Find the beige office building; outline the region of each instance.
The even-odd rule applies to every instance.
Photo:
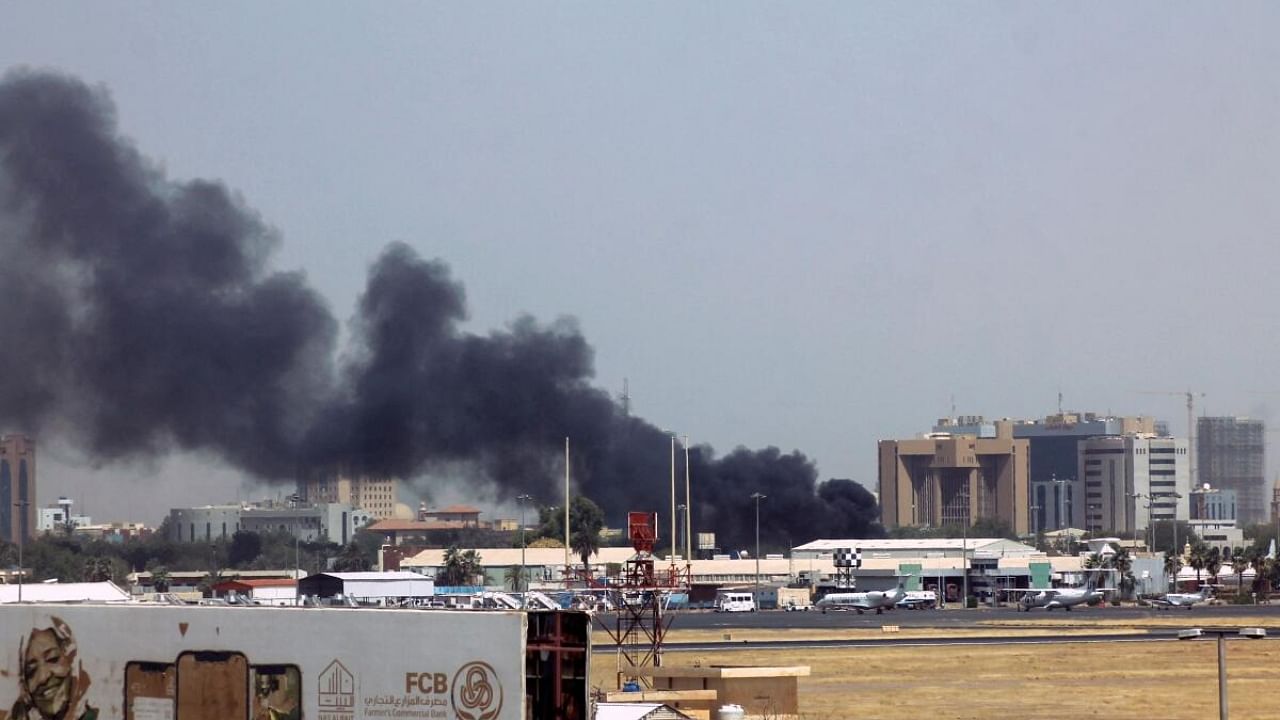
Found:
[[[391,477],[363,476],[341,471],[337,472],[314,472],[299,484],[299,493],[305,502],[314,504],[329,503],[353,506],[367,512],[377,520],[395,518],[398,490],[398,479]]]
[[[969,435],[941,436],[937,434],[920,439],[879,441],[879,493],[882,521],[885,526],[932,526],[972,524],[981,518],[993,518],[1005,521],[1018,533],[1028,533],[1029,442],[1025,439],[1014,439],[1008,423],[999,423],[996,438],[979,438]]]

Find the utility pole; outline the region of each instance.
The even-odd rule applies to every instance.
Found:
[[[670,435],[670,479],[671,489],[670,493],[671,501],[671,521],[672,529],[671,542],[669,556],[672,565],[674,565],[675,557],[678,547],[676,497],[675,466],[675,453],[676,435],[673,431]]]
[[[756,566],[755,577],[755,602],[759,610],[760,578],[760,501],[768,497],[756,491],[750,497],[755,500],[755,562]]]
[[[686,434],[683,439],[684,452],[685,456],[685,483],[686,487],[685,500],[685,527],[686,565],[691,575],[692,552],[691,539],[692,535],[691,516],[692,501],[690,491],[689,439]]]
[[[565,436],[565,464],[564,497],[565,502],[564,513],[564,559],[565,565],[564,578],[568,590],[571,567],[570,562],[570,532],[569,528],[570,516],[569,504],[570,472],[569,437]]]
[[[31,505],[30,501],[23,500],[13,503],[13,507],[19,509],[20,513],[18,525],[19,530],[18,547],[18,601],[20,604],[23,600],[23,583],[24,579],[23,562],[23,549],[28,528],[27,517],[27,508]]]
[[[527,593],[526,564],[526,548],[527,546],[525,538],[526,527],[525,516],[525,507],[527,502],[532,500],[532,496],[525,494],[517,496],[517,501],[520,506],[520,530],[521,552],[521,563],[518,587],[522,593]],[[527,603],[522,596],[522,606],[527,606]]]

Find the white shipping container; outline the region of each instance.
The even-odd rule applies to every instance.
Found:
[[[31,720],[355,720],[386,718],[445,720],[523,720],[526,716],[526,614],[513,612],[198,607],[131,605],[29,605],[0,607],[0,718]],[[580,653],[582,698],[575,691],[555,700],[561,706],[579,706],[570,712],[584,717],[586,650]],[[552,620],[567,627],[575,612]]]

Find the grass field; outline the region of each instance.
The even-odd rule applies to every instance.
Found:
[[[1217,716],[1216,644],[1210,641],[1070,643],[1046,645],[898,647],[869,648],[719,651],[712,653],[668,653],[667,665],[774,665],[809,665],[813,675],[800,679],[801,707],[805,720],[836,720],[874,718],[947,720],[963,718],[1035,718],[1058,717],[1135,719],[1182,718],[1201,720]],[[1231,719],[1280,717],[1280,641],[1232,640],[1227,649]],[[611,689],[616,665],[612,653],[599,647],[594,658],[592,677],[594,685]]]

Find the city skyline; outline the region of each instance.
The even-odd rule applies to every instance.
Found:
[[[594,351],[594,385],[616,396],[626,380],[635,414],[727,453],[737,445],[801,450],[818,464],[821,477],[848,477],[874,489],[876,440],[914,435],[950,413],[1035,418],[1051,413],[1061,392],[1067,408],[1159,417],[1185,437],[1183,401],[1149,392],[1197,392],[1197,414],[1271,417],[1280,378],[1260,361],[1277,350],[1268,333],[1277,307],[1268,276],[1280,217],[1267,192],[1280,154],[1271,131],[1280,115],[1273,8],[1169,8],[1152,2],[1088,14],[1055,7],[1004,9],[809,7],[781,14],[767,7],[598,10],[545,14],[533,9],[391,8],[305,12],[218,8],[30,6],[11,8],[0,32],[0,68],[28,65],[72,73],[112,94],[123,133],[174,177],[222,179],[282,237],[274,268],[303,270],[343,324],[379,247],[397,239],[449,264],[467,292],[470,331],[500,329],[527,312],[545,322],[571,314]],[[207,453],[163,455],[122,465],[87,456],[56,438],[41,438],[41,503],[70,494],[103,517],[153,504],[152,517],[192,496],[212,502],[259,491]]]

